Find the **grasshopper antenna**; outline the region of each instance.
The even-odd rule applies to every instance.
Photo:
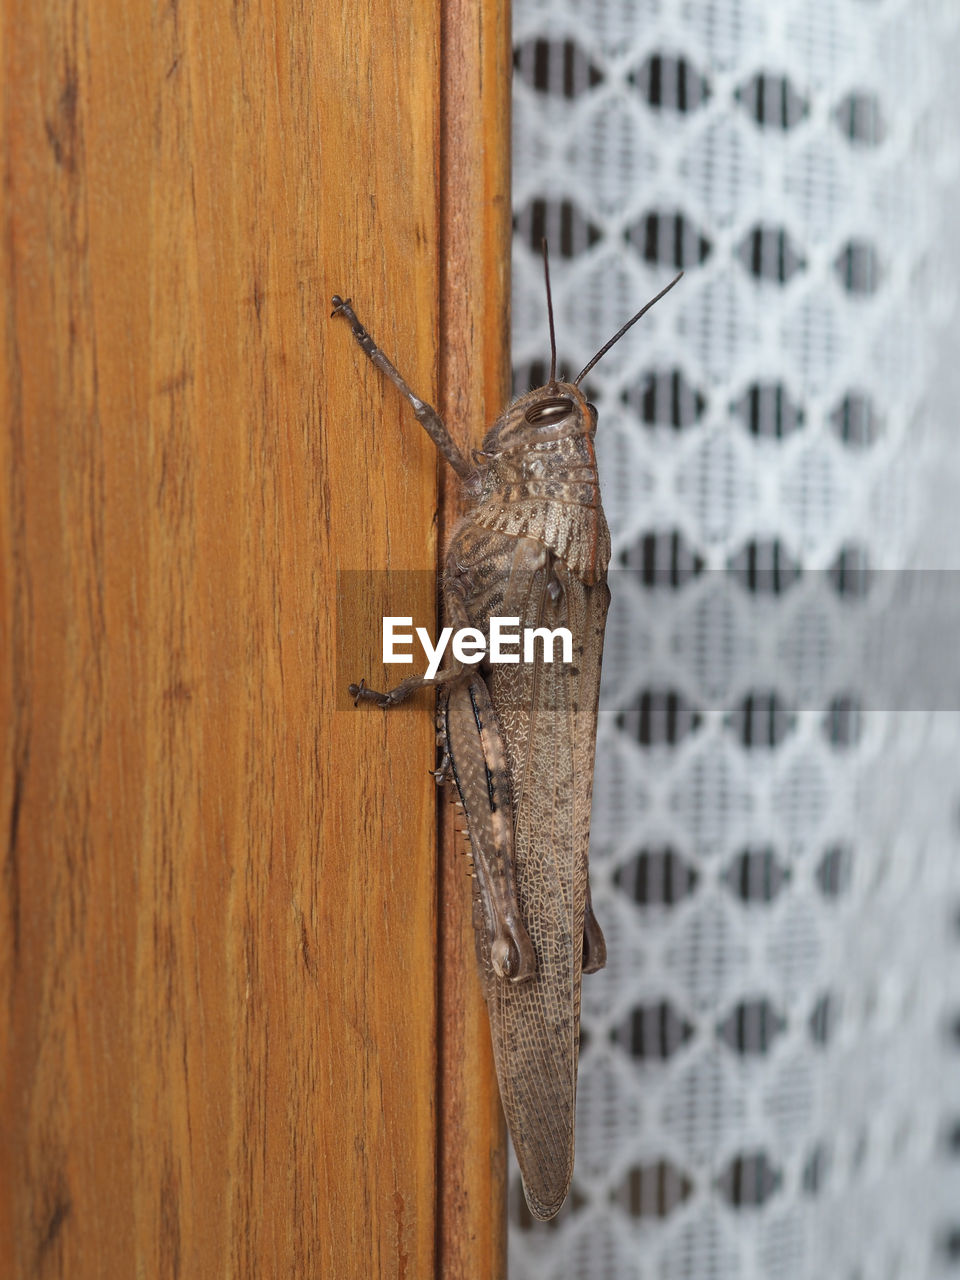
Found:
[[[584,377],[615,344],[623,337],[634,324],[675,286],[685,273],[681,270],[674,279],[652,299],[648,302],[629,320],[622,327],[609,341],[605,343],[582,370],[574,381],[573,385],[578,386]]]
[[[556,365],[557,357],[553,309],[549,269],[547,241],[545,237],[541,241],[544,266],[550,336],[551,356],[550,376],[547,386],[553,386],[556,380]]]

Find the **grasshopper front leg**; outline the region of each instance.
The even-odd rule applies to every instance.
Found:
[[[390,360],[377,345],[361,323],[351,305],[351,300],[334,295],[332,299],[333,310],[331,318],[341,315],[349,322],[357,343],[372,362],[398,389],[411,406],[415,415],[443,455],[462,479],[469,483],[476,475],[475,468],[466,460],[447,430],[438,412],[415,394]]]
[[[348,692],[354,699],[354,705],[358,706],[361,701],[368,702],[385,709],[398,705],[420,689],[426,687],[440,688],[451,683],[464,678],[464,670],[460,665],[443,671],[433,679],[414,675],[407,678],[391,690],[380,692],[367,687],[364,678],[357,684],[353,683],[348,686]]]
[[[385,709],[398,705],[414,693],[425,687],[432,687],[439,690],[470,680],[473,673],[467,670],[463,663],[455,660],[452,666],[443,670],[433,678],[415,675],[408,677],[393,689],[381,692],[368,688],[364,679],[357,684],[349,684],[348,691],[356,707],[361,701],[370,702]],[[461,588],[457,587],[446,591],[447,608],[452,622],[459,628],[470,626]]]

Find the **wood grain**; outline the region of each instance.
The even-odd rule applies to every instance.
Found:
[[[442,125],[444,254],[442,300],[441,412],[460,444],[476,446],[508,401],[511,203],[509,186],[511,45],[509,5],[478,0],[450,0],[444,9],[443,60],[445,110]],[[440,1095],[440,1215],[438,1274],[456,1280],[493,1280],[506,1275],[506,1135],[492,1058],[488,1020],[476,972],[470,895],[466,891],[463,837],[457,832],[459,810],[446,804],[441,821],[440,994],[442,1073]],[[464,510],[455,480],[444,476],[444,540]]]
[[[437,395],[440,302],[451,347],[448,387],[479,359],[484,398],[501,392],[503,350],[451,303],[462,246],[482,242],[484,296],[504,304],[503,207],[485,198],[471,215],[497,229],[454,231],[448,185],[474,168],[501,201],[506,152],[494,157],[476,125],[454,150],[440,122],[458,77],[484,96],[504,54],[476,44],[492,18],[433,6],[398,1],[343,10],[278,3],[148,5],[117,0],[1,0],[0,152],[3,158],[0,561],[2,770],[0,774],[0,1274],[17,1277],[430,1276],[453,1249],[468,1275],[498,1274],[500,1169],[483,1169],[465,1217],[438,1214],[438,1179],[455,1175],[438,1150],[439,1001],[446,1012],[442,1045],[458,1072],[480,1072],[474,1112],[442,1091],[445,1141],[459,1124],[496,1163],[502,1151],[474,984],[460,1044],[449,1030],[457,979],[438,988],[437,875],[432,713],[428,705],[392,716],[354,712],[335,685],[338,569],[428,569],[436,564],[437,467],[431,444],[328,311],[333,292],[348,295],[422,395]],[[462,412],[447,392],[443,408],[478,434],[490,400]],[[460,72],[440,68],[441,38],[464,51]],[[427,579],[410,609],[433,607]]]

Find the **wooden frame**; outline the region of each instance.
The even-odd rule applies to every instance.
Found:
[[[338,568],[431,568],[458,501],[445,477],[437,535],[438,467],[430,441],[328,313],[331,293],[348,293],[420,393],[436,397],[454,432],[475,444],[507,393],[509,206],[509,12],[501,0],[327,8],[276,4],[150,6],[126,0],[2,0],[3,295],[0,706],[2,737],[0,903],[0,1271],[10,1276],[500,1276],[504,1274],[504,1140],[474,964],[462,860],[438,846],[429,700],[392,718],[348,709],[334,683]]]

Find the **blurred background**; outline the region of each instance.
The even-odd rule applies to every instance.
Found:
[[[681,267],[686,277],[591,373],[587,391],[599,410],[598,454],[614,548],[591,849],[593,897],[609,946],[607,971],[585,981],[575,1189],[558,1219],[542,1227],[528,1217],[516,1168],[511,1172],[510,1263],[512,1279],[683,1280],[913,1280],[960,1275],[960,667],[960,516],[957,235],[960,8],[946,0],[514,0],[514,390],[543,382],[549,349],[539,244],[549,238],[561,369],[571,374]]]

